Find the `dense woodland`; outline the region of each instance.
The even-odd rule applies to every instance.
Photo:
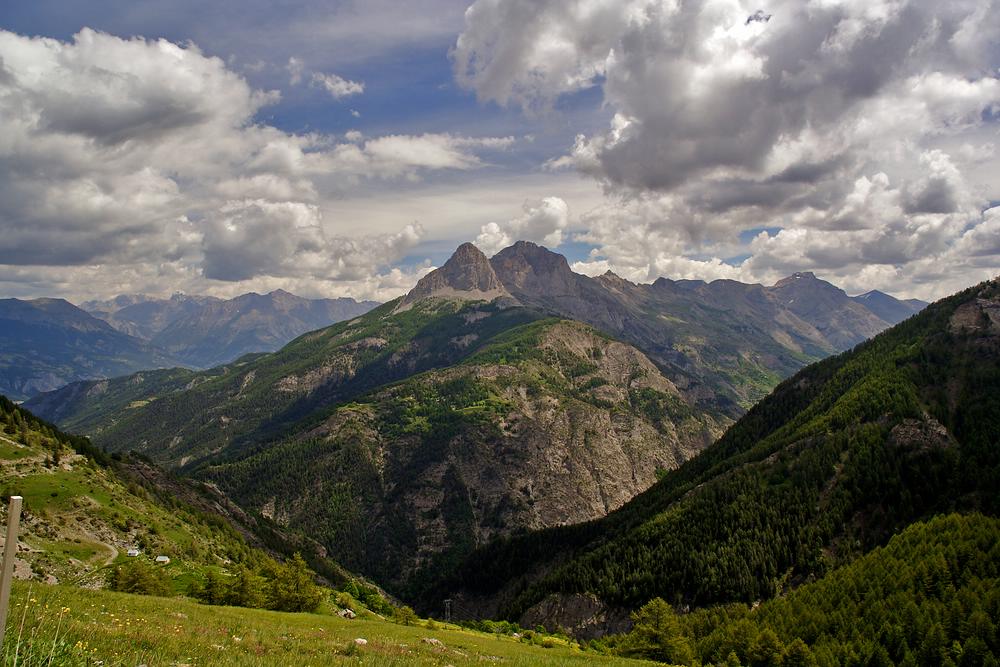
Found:
[[[634,616],[635,628],[627,635],[608,638],[594,645],[628,655],[682,664],[769,666],[775,665],[860,666],[918,665],[927,667],[997,665],[1000,652],[996,625],[1000,615],[1000,521],[977,514],[963,516],[954,514],[912,525],[881,547],[816,581],[753,609],[743,604],[728,604],[681,615],[659,597],[646,604]]]
[[[948,324],[958,306],[1000,296],[997,283],[986,283],[943,301],[852,351],[813,365],[782,384],[726,433],[720,441],[608,518],[580,526],[540,532],[495,543],[471,557],[444,587],[430,588],[429,601],[460,588],[476,595],[505,594],[504,616],[514,619],[549,593],[593,592],[610,605],[636,609],[656,596],[676,605],[698,606],[769,599],[795,585],[816,578],[879,545],[913,521],[937,512],[974,508],[995,516],[1000,510],[1000,450],[1000,339],[987,328],[956,329]],[[548,575],[532,578],[536,568],[548,569]]]

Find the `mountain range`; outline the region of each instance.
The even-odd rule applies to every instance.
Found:
[[[795,274],[770,287],[684,281],[635,285],[610,274],[591,279],[565,271],[563,258],[531,244],[516,244],[489,260],[468,244],[406,295],[348,321],[302,335],[277,352],[247,356],[207,371],[155,370],[109,380],[81,382],[33,398],[26,406],[92,437],[98,446],[140,466],[155,490],[172,468],[175,488],[197,489],[255,541],[255,527],[304,548],[339,580],[351,579],[340,567],[369,576],[428,615],[440,615],[446,599],[454,616],[491,630],[546,627],[587,641],[588,649],[681,664],[988,664],[1000,649],[991,615],[996,608],[1000,413],[1000,278],[923,307],[874,292],[853,298],[810,274]],[[6,432],[17,434],[28,413],[1,403],[15,417]],[[744,410],[757,389],[784,375],[764,398]],[[859,343],[855,329],[886,329]],[[184,558],[205,558],[185,543]],[[101,457],[85,439],[72,441]],[[885,318],[906,318],[887,330]]]
[[[88,434],[109,451],[135,450],[184,474],[211,482],[244,508],[316,537],[334,558],[398,591],[416,590],[430,572],[453,567],[478,546],[516,532],[582,522],[607,515],[714,441],[754,400],[805,364],[849,347],[891,325],[859,301],[810,274],[796,274],[770,287],[731,282],[662,281],[640,286],[609,274],[594,279],[571,272],[563,256],[522,241],[488,259],[473,244],[462,245],[442,267],[426,275],[408,294],[352,320],[304,335],[275,353],[243,359],[208,371],[154,371],[106,381],[77,383],[29,401],[29,409],[72,430]],[[888,298],[902,314],[920,307]]]
[[[169,299],[156,299],[140,295],[124,295],[105,302],[87,302],[82,309],[62,299],[0,299],[0,392],[18,401],[78,380],[121,376],[143,370],[172,367],[206,368],[238,358],[244,354],[274,351],[298,335],[363,313],[377,305],[373,302],[357,302],[352,299],[304,299],[280,290],[264,295],[250,293],[229,300],[176,294]]]

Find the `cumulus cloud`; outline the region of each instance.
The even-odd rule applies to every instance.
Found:
[[[320,88],[326,91],[333,99],[338,100],[363,93],[365,89],[365,83],[346,79],[336,74],[313,71],[308,79],[310,86]],[[297,57],[291,56],[284,69],[289,73],[289,85],[296,86],[303,82],[308,72],[304,61]]]
[[[84,28],[68,42],[0,31],[0,219],[0,271],[12,276],[42,265],[54,277],[71,270],[82,276],[111,265],[118,276],[131,276],[135,285],[171,279],[175,288],[196,283],[206,290],[221,281],[242,284],[253,280],[327,284],[353,281],[375,291],[384,289],[370,280],[391,274],[389,268],[419,242],[423,229],[417,224],[379,236],[353,236],[335,231],[345,222],[323,216],[328,203],[364,182],[397,179],[419,180],[432,171],[474,169],[484,164],[477,154],[507,143],[507,138],[473,138],[447,134],[355,136],[344,142],[323,134],[292,134],[261,122],[257,112],[280,98],[276,92],[256,90],[218,58],[207,56],[191,43],[183,46],[164,40],[126,39]],[[289,75],[301,76],[305,68],[290,60]],[[411,271],[392,275],[418,276]]]
[[[630,275],[654,278],[653,272],[702,270],[705,276],[766,277],[781,267],[799,270],[825,266],[833,277],[858,275],[859,258],[886,269],[867,273],[898,285],[923,281],[930,258],[950,251],[967,228],[985,223],[979,211],[1000,197],[997,185],[973,186],[970,172],[1000,174],[1000,165],[982,131],[996,128],[1000,110],[1000,9],[993,1],[942,3],[925,0],[776,0],[765,8],[740,0],[702,0],[680,3],[658,0],[477,0],[466,14],[466,27],[453,49],[456,79],[485,102],[518,106],[532,114],[553,108],[558,98],[598,86],[611,119],[606,130],[579,135],[566,153],[546,163],[550,169],[572,168],[594,177],[605,187],[610,203],[593,213],[590,228],[580,239],[598,246],[592,267],[619,266]],[[763,226],[787,230],[754,247],[737,241],[742,233]],[[772,252],[787,245],[813,245],[795,255]],[[970,268],[969,278],[980,275],[978,266]],[[723,260],[755,252],[753,258]]]
[[[345,79],[335,74],[326,74],[317,72],[312,75],[312,85],[321,87],[327,91],[334,99],[338,100],[347,97],[360,94],[364,92],[365,86],[363,82],[357,82]]]
[[[524,203],[522,215],[502,223],[491,222],[483,226],[474,242],[486,255],[491,255],[519,240],[532,241],[551,248],[555,248],[562,244],[569,219],[569,209],[567,203],[559,197],[546,197],[539,201]]]

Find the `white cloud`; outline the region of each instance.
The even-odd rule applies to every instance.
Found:
[[[540,201],[524,203],[523,214],[504,223],[491,222],[482,226],[474,242],[486,255],[490,256],[519,240],[525,240],[535,242],[550,248],[555,248],[562,244],[569,219],[569,209],[567,203],[559,197],[546,197]]]
[[[286,68],[289,74],[289,81],[290,85],[297,85],[301,83],[305,69],[304,62],[300,59],[293,56],[289,58]]]
[[[987,267],[1000,272],[1000,257],[971,261],[956,255],[965,231],[986,223],[980,213],[986,202],[1000,200],[1000,160],[993,149],[1000,112],[1000,10],[995,1],[946,3],[931,1],[777,0],[764,8],[770,20],[752,20],[760,6],[741,0],[702,0],[680,3],[667,0],[477,0],[466,14],[466,27],[453,49],[456,79],[486,102],[518,106],[531,113],[551,109],[559,98],[598,85],[612,118],[606,130],[579,135],[568,153],[547,161],[550,169],[572,167],[595,178],[608,192],[608,203],[580,217],[585,231],[578,239],[596,245],[596,255],[579,266],[589,271],[612,268],[629,278],[650,280],[660,275],[768,279],[781,270],[823,269],[830,276],[856,285],[858,276],[885,282],[868,287],[900,288],[935,297],[956,281],[977,281]],[[934,259],[950,262],[963,277],[935,284]],[[784,229],[754,245],[740,241],[740,234],[764,226]]]
[[[345,143],[321,134],[291,134],[258,121],[258,111],[279,99],[277,93],[255,90],[218,58],[206,56],[194,45],[179,46],[165,40],[125,39],[84,28],[69,43],[0,31],[0,236],[0,274],[32,276],[31,267],[44,266],[56,282],[69,275],[93,276],[98,267],[116,267],[101,280],[90,283],[94,292],[114,288],[125,275],[136,286],[171,280],[171,289],[227,290],[220,280],[244,286],[255,279],[308,285],[310,279],[337,293],[337,281],[377,292],[386,289],[374,276],[416,276],[413,272],[392,273],[389,268],[420,242],[421,226],[406,223],[373,237],[333,231],[350,223],[328,216],[329,203],[356,189],[359,183],[388,179],[418,180],[435,170],[471,170],[483,164],[477,154],[507,144],[508,138],[472,138],[449,134],[349,136]],[[291,61],[289,73],[305,71]]]
[[[362,82],[357,82],[345,79],[335,74],[326,74],[317,72],[312,75],[311,83],[315,86],[320,86],[326,90],[334,99],[339,100],[343,98],[363,93],[366,85]]]

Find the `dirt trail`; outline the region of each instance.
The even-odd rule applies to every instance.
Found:
[[[0,435],[0,440],[12,445],[19,447],[26,447],[26,445],[19,443],[8,438],[6,436]]]

